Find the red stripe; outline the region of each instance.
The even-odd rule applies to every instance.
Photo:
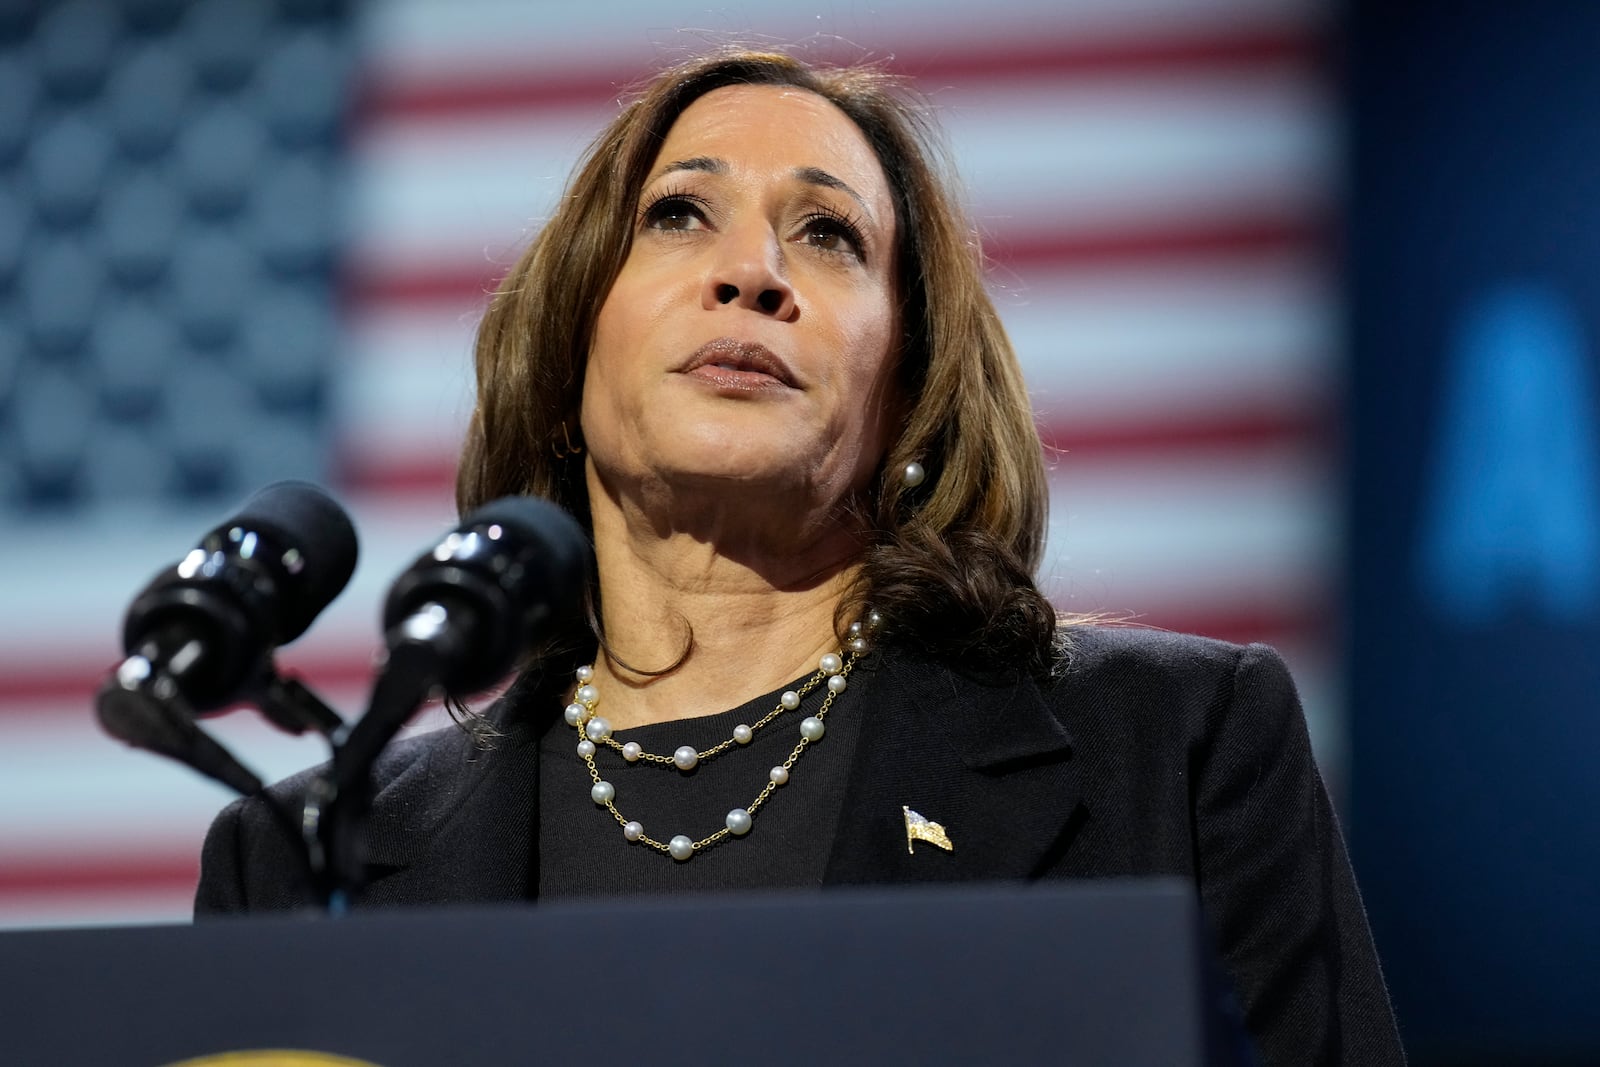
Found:
[[[1037,233],[991,236],[985,239],[984,250],[992,267],[1013,270],[1118,266],[1122,264],[1195,257],[1233,257],[1308,251],[1323,247],[1327,239],[1326,227],[1316,219],[1258,218],[1199,222],[1195,224],[1148,231],[1132,230],[1063,234]]]
[[[98,661],[91,663],[63,663],[36,665],[0,664],[0,713],[33,713],[33,704],[75,704],[81,706],[85,715],[91,715],[94,695],[115,663]],[[296,677],[317,690],[365,690],[373,679],[372,650],[358,649],[308,654],[292,649],[278,655],[282,673]],[[374,633],[373,650],[377,645],[377,637]]]
[[[1181,607],[1131,615],[1126,624],[1199,635],[1242,644],[1261,642],[1277,646],[1325,642],[1330,636],[1332,612],[1317,602],[1301,605],[1248,605],[1216,611],[1185,611]],[[1114,609],[1107,609],[1112,619],[1121,618]]]
[[[1269,218],[1204,221],[1149,230],[1016,234],[986,237],[984,247],[990,268],[1006,271],[1101,268],[1201,257],[1239,257],[1311,252],[1325,246],[1328,231],[1320,220]],[[357,261],[343,279],[341,297],[346,306],[370,310],[384,305],[415,311],[420,304],[441,305],[453,313],[483,310],[505,269],[480,265],[406,268],[385,262]]]
[[[405,457],[395,462],[376,454],[364,454],[352,451],[340,457],[334,481],[343,491],[364,495],[433,494],[444,495],[453,500],[457,464],[454,456]]]
[[[188,895],[193,893],[199,874],[198,845],[193,852],[166,856],[144,856],[125,858],[57,858],[33,860],[8,859],[0,868],[0,903],[7,896],[44,893],[135,892],[166,892]]]
[[[31,664],[26,666],[15,663],[0,664],[0,710],[19,712],[31,711],[26,705],[45,703],[77,704],[88,714],[96,691],[111,667],[111,663]],[[3,705],[13,705],[8,710]]]
[[[1310,29],[1232,29],[1165,38],[1147,34],[1122,40],[1088,41],[1076,37],[976,44],[966,50],[942,48],[932,52],[903,52],[887,58],[886,69],[909,76],[925,87],[1018,79],[1135,76],[1187,71],[1291,64],[1306,66],[1319,61],[1320,36]],[[441,75],[378,67],[370,72],[358,93],[357,117],[360,122],[395,120],[455,120],[471,115],[605,104],[649,75],[636,68],[595,71],[592,64],[552,69],[548,63],[489,69],[468,69],[464,60],[462,67]],[[818,61],[851,62],[855,56],[813,55]]]
[[[1263,409],[1227,412],[1212,416],[1185,412],[1161,423],[1111,422],[1100,424],[1047,425],[1041,428],[1041,437],[1048,452],[1080,458],[1107,459],[1160,458],[1160,454],[1183,454],[1203,450],[1240,450],[1263,451],[1288,445],[1325,443],[1331,431],[1331,421],[1323,410],[1309,406],[1302,408]]]

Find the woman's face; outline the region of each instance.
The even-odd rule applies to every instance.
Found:
[[[590,457],[600,478],[701,489],[780,490],[805,494],[796,505],[828,507],[865,484],[881,458],[893,420],[893,361],[898,332],[895,267],[896,222],[890,188],[874,153],[852,121],[827,100],[803,90],[769,86],[739,86],[718,89],[696,100],[673,124],[650,170],[637,207],[631,250],[598,315],[583,389],[582,423]]]

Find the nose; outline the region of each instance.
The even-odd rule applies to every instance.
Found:
[[[785,322],[794,316],[796,306],[794,292],[783,271],[781,246],[771,230],[759,227],[751,227],[742,232],[726,232],[718,241],[703,285],[702,304],[708,311],[720,306],[739,306]]]

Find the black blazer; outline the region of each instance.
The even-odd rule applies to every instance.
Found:
[[[1315,765],[1292,681],[1274,651],[1148,630],[1085,627],[1070,629],[1066,667],[1048,684],[1010,673],[981,678],[902,652],[883,652],[824,882],[828,885],[1180,875],[1191,879],[1251,1030],[1268,1064],[1403,1064],[1388,999],[1338,827]],[[527,899],[536,885],[537,738],[566,681],[528,674],[492,710],[505,736],[487,753],[454,727],[399,742],[380,757],[369,836],[369,905]],[[296,907],[309,901],[292,847],[259,798],[235,801],[216,820],[205,842],[196,914]],[[942,823],[957,843],[954,852],[906,848],[902,804]],[[296,804],[306,775],[273,787],[279,798]]]

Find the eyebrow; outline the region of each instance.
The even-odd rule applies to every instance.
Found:
[[[843,180],[820,168],[807,166],[796,168],[793,173],[798,178],[807,183],[841,191],[853,198],[870,217],[871,211],[864,198]]]
[[[792,171],[792,175],[804,183],[841,191],[853,198],[871,218],[872,212],[865,199],[846,182],[827,171],[815,166],[801,166]],[[725,174],[729,168],[725,161],[712,157],[699,156],[672,162],[661,167],[651,180],[655,180],[670,173],[685,171]]]
[[[666,174],[682,171],[696,171],[720,174],[725,173],[728,168],[725,162],[719,159],[701,156],[669,163],[660,168],[651,180],[658,179]]]

